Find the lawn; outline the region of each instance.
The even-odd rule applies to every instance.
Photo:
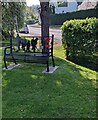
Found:
[[[60,67],[52,74],[48,74],[42,73],[46,66],[44,65],[38,64],[21,64],[21,66],[12,70],[8,71],[3,71],[2,74],[3,77],[2,82],[2,117],[5,118],[96,118],[96,78],[98,74],[94,71],[84,67],[75,64],[64,59],[64,52],[61,46],[55,46],[54,52],[55,58],[55,63]]]

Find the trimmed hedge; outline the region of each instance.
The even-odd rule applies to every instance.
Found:
[[[80,19],[84,19],[88,17],[88,18],[93,17],[94,17],[98,18],[98,9],[97,8],[95,9],[82,10],[80,11],[72,12],[61,14],[50,14],[50,25],[62,25],[64,21],[65,22],[67,20]]]
[[[72,60],[76,60],[76,58],[81,56],[82,59],[86,58],[87,59],[92,58],[92,61],[93,62],[96,64],[96,59],[93,59],[93,58],[97,58],[94,56],[97,56],[98,40],[98,19],[94,18],[87,18],[83,20],[72,20],[64,22],[61,28],[62,30],[62,41],[63,45],[66,50],[66,57],[67,59],[71,58]]]

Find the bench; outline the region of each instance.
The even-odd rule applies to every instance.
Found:
[[[17,51],[16,48],[17,48],[16,45],[11,45],[13,44],[12,41],[12,37],[10,37],[10,46],[5,47],[4,50],[4,64],[6,69],[8,69],[7,65],[7,61],[14,62],[16,65],[19,62],[34,63],[46,64],[47,66],[47,72],[49,72],[49,59],[51,56],[52,60],[53,67],[55,67],[55,64],[53,54],[53,47],[54,35],[51,36],[42,38],[39,36],[27,36],[26,38],[28,37],[32,39],[33,38],[37,37],[38,40],[36,45],[34,49],[35,50],[32,50],[32,46],[30,44],[29,48],[30,46],[30,50],[29,51],[25,50],[26,51],[21,50]],[[22,44],[20,47],[22,48]]]

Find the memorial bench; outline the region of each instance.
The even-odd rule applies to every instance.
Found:
[[[36,36],[38,39],[36,47],[34,50],[35,51],[30,50],[29,52],[25,51],[21,51],[21,50],[17,52],[15,49],[16,46],[11,45],[13,44],[12,41],[12,37],[10,37],[10,46],[4,48],[4,64],[6,69],[8,69],[7,65],[7,61],[14,62],[16,64],[19,62],[34,63],[46,64],[47,66],[47,72],[49,72],[49,59],[51,56],[52,60],[53,67],[55,67],[55,65],[53,55],[53,49],[54,35],[48,37],[44,37],[43,40],[40,36]],[[33,36],[28,36],[30,38],[34,37],[33,38],[35,37]],[[31,45],[30,48],[31,49]]]

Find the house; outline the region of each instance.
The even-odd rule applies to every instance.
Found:
[[[96,7],[98,3],[98,0],[84,0],[82,4],[78,6],[78,10],[83,10],[92,9]]]
[[[75,0],[50,0],[50,10],[52,13],[59,14],[70,12],[77,11],[78,5],[77,1]]]

